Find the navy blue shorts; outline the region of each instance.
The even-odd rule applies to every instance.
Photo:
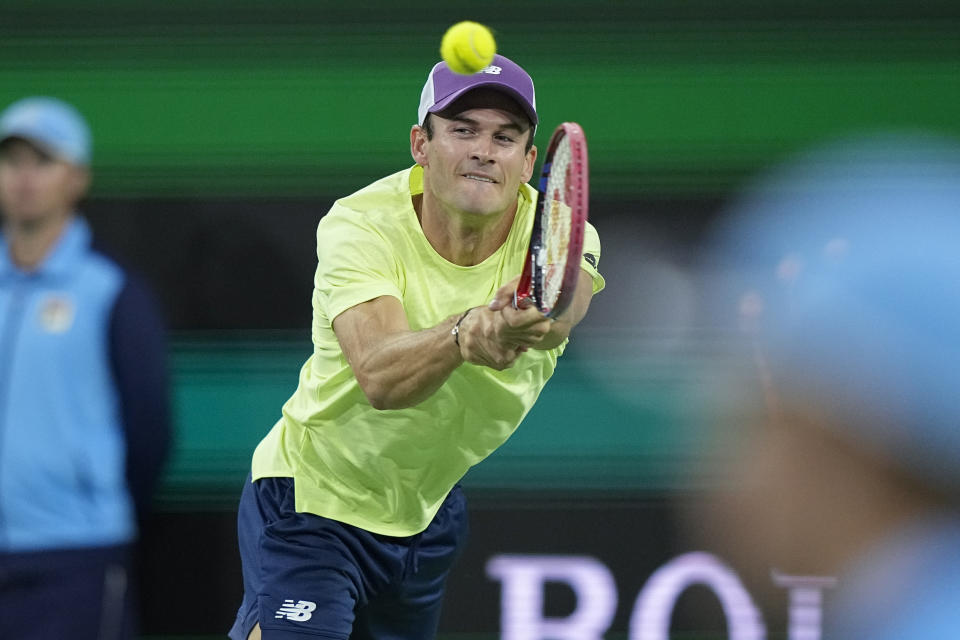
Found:
[[[410,537],[394,537],[376,534],[357,527],[312,514],[294,511],[294,483],[292,478],[265,478],[246,484],[241,497],[238,515],[238,530],[245,594],[229,637],[234,640],[244,640],[258,621],[264,640],[303,638],[403,640],[435,638],[446,578],[466,540],[468,528],[465,498],[459,485],[452,490],[426,530]]]

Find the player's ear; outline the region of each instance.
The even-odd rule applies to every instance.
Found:
[[[522,178],[522,182],[528,182],[532,176],[537,156],[537,148],[534,144],[527,152],[525,157]]]
[[[411,154],[415,162],[419,165],[426,166],[427,162],[426,149],[429,139],[425,130],[419,125],[414,125],[411,130],[410,137],[410,142]]]

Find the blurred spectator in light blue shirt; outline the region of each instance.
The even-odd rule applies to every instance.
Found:
[[[132,551],[168,448],[170,438],[163,325],[151,295],[135,277],[93,245],[91,229],[75,208],[90,184],[91,135],[84,119],[72,106],[51,98],[27,98],[10,105],[0,116],[0,435],[0,636],[21,640],[126,639],[136,635]]]
[[[703,271],[709,282],[707,316],[742,333],[742,367],[731,364],[719,386],[727,405],[718,409],[717,451],[730,453],[724,485],[706,510],[705,540],[723,540],[733,562],[744,568],[837,576],[837,587],[826,591],[823,624],[825,638],[885,640],[956,638],[960,632],[960,517],[957,512],[960,470],[960,147],[956,142],[918,134],[883,134],[844,141],[818,148],[766,174],[737,200],[716,234],[712,257]]]

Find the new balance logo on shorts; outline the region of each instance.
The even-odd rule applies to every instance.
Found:
[[[275,618],[285,618],[292,621],[303,622],[308,620],[312,617],[312,613],[317,606],[314,602],[299,600],[295,605],[293,599],[286,599],[281,607],[276,613]]]

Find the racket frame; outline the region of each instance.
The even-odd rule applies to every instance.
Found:
[[[578,280],[582,256],[585,224],[588,217],[589,188],[587,146],[582,128],[575,122],[563,122],[555,129],[549,142],[538,185],[538,195],[530,242],[523,270],[514,299],[514,306],[519,307],[533,303],[546,317],[554,318],[563,313],[571,304]],[[543,266],[536,263],[543,241],[543,228],[542,221],[544,205],[548,197],[547,190],[555,152],[565,137],[570,143],[570,161],[567,168],[568,174],[562,200],[571,210],[570,240],[567,249],[567,257],[558,297],[553,306],[549,308],[543,298]]]

